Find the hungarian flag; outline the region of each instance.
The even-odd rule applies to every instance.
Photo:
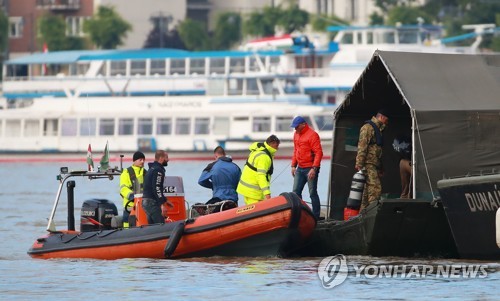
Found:
[[[88,148],[87,157],[88,171],[93,171],[94,169],[94,165],[93,161],[92,156],[91,144],[89,144]]]
[[[105,171],[108,170],[109,166],[109,152],[108,143],[107,141],[104,151],[104,153],[100,161],[100,167],[101,171]]]

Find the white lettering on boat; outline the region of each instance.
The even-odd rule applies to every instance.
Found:
[[[95,212],[93,211],[82,211],[81,215],[84,216],[95,216]]]
[[[471,212],[492,211],[496,211],[500,206],[500,191],[494,190],[495,191],[479,192],[465,193],[465,198]]]

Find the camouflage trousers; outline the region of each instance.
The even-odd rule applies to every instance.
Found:
[[[363,197],[361,205],[360,210],[364,209],[370,203],[380,198],[382,189],[381,188],[381,184],[380,180],[379,173],[375,165],[368,164],[365,166],[366,174],[366,182],[365,187],[363,193]]]

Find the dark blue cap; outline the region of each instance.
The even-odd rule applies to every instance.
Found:
[[[294,118],[290,127],[293,128],[294,128],[303,123],[306,123],[305,119],[303,117],[299,116],[298,116]]]

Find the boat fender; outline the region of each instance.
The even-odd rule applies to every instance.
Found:
[[[169,238],[164,250],[164,254],[165,258],[170,258],[175,251],[184,232],[185,225],[184,221],[178,223],[172,231]]]
[[[351,217],[358,215],[363,195],[364,188],[366,181],[365,173],[361,170],[354,174],[351,185],[351,188],[346,207],[344,210],[344,220],[348,220]]]

